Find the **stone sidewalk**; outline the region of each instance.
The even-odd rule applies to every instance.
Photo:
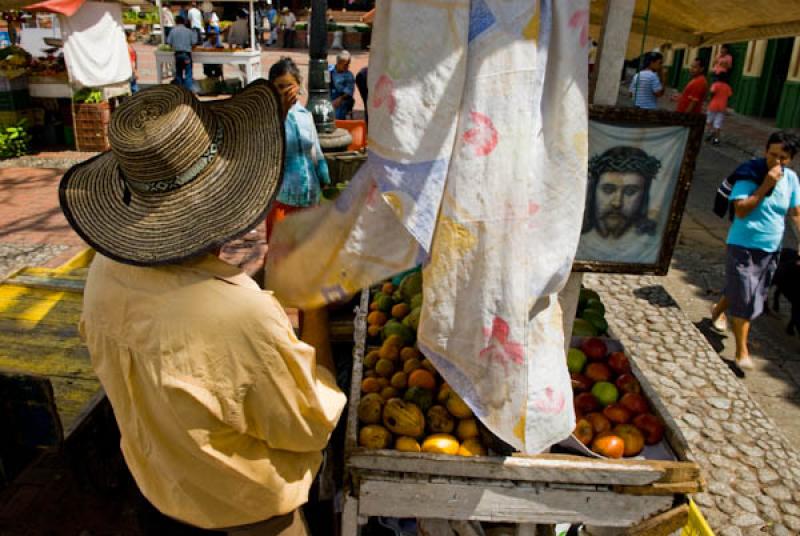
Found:
[[[800,534],[800,456],[793,445],[749,393],[663,287],[661,278],[650,276],[620,276],[591,274],[584,278],[584,285],[599,292],[606,307],[612,336],[620,339],[657,392],[690,445],[690,457],[702,467],[708,484],[708,491],[693,496],[717,536],[765,535],[786,536]]]

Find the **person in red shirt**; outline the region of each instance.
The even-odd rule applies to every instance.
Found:
[[[133,45],[136,41],[136,35],[134,31],[130,30],[125,30],[130,62],[131,62],[132,74],[130,82],[131,93],[136,93],[138,90],[138,68],[137,53]]]
[[[725,79],[728,77],[720,77],[720,79],[712,84],[710,91],[712,96],[708,106],[707,117],[707,126],[710,130],[709,134],[714,145],[720,144],[720,136],[721,128],[723,124],[728,102],[733,93],[732,89]]]
[[[681,94],[673,97],[677,102],[676,111],[687,113],[702,113],[702,104],[705,100],[708,90],[708,86],[705,75],[706,73],[706,67],[701,59],[695,59],[690,66],[689,71],[692,78],[686,86]]]

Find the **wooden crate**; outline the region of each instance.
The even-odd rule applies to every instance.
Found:
[[[110,121],[112,109],[110,103],[106,102],[94,104],[76,104],[74,108],[75,138],[78,151],[99,152],[111,149],[108,137],[108,128]]]
[[[704,484],[698,465],[686,459],[687,445],[674,423],[639,370],[633,370],[651,401],[653,409],[667,424],[666,440],[679,459],[675,461],[629,459],[611,460],[564,454],[493,456],[467,458],[435,454],[364,449],[358,446],[358,408],[366,342],[366,320],[370,293],[364,291],[356,314],[352,378],[345,449],[346,486],[342,522],[342,536],[354,536],[369,516],[409,517],[511,522],[519,524],[518,534],[534,534],[535,525],[571,522],[603,527],[626,527],[625,534],[667,535],[687,522],[688,512],[685,494],[702,491]]]

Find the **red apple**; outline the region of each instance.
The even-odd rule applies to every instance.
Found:
[[[590,378],[583,374],[579,373],[571,373],[570,376],[571,376],[572,386],[574,392],[578,392],[589,391],[594,383]]]
[[[624,445],[624,456],[628,457],[638,455],[643,449],[645,444],[645,440],[643,435],[638,428],[630,424],[620,424],[613,428],[613,433],[623,439]]]
[[[625,393],[629,392],[634,393],[641,393],[641,387],[638,381],[633,375],[629,374],[621,374],[617,379],[615,383],[617,387],[621,392]]]
[[[594,433],[598,434],[609,431],[611,428],[611,423],[606,416],[601,413],[597,412],[593,412],[588,414],[584,417],[587,421],[591,423]]]
[[[649,413],[645,413],[635,417],[633,420],[633,424],[644,434],[646,445],[652,445],[658,443],[663,438],[664,432],[664,422],[658,417]]]
[[[611,458],[620,458],[624,455],[625,445],[623,439],[609,432],[597,435],[592,443],[591,449],[598,454]]]
[[[574,399],[574,404],[576,412],[583,414],[587,414],[596,411],[600,408],[600,403],[592,393],[585,392],[577,395]]]
[[[609,355],[608,362],[609,367],[617,374],[622,374],[629,373],[631,369],[629,360],[627,356],[622,352],[614,352]]]
[[[605,381],[609,381],[612,375],[610,368],[606,364],[602,363],[595,362],[588,365],[585,370],[585,375],[595,382]]]
[[[583,443],[583,444],[588,446],[591,442],[593,438],[594,434],[592,426],[590,422],[584,418],[577,420],[575,429],[574,429],[573,433],[577,439]]]
[[[624,424],[630,422],[632,416],[629,410],[617,403],[606,406],[603,410],[603,414],[614,424]]]
[[[620,400],[619,403],[635,415],[646,413],[649,411],[649,406],[645,398],[641,394],[628,392],[624,394]]]
[[[581,345],[581,349],[590,361],[598,361],[604,359],[607,354],[607,347],[605,343],[602,339],[595,337],[592,337],[585,339]]]

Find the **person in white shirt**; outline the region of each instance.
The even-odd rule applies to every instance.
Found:
[[[161,20],[163,28],[165,43],[169,36],[169,35],[175,25],[175,19],[169,4],[165,3],[161,8],[162,14],[162,20]]]
[[[198,42],[202,41],[203,27],[203,17],[202,13],[198,7],[196,1],[191,1],[191,7],[188,12],[189,26],[197,35]]]
[[[295,28],[296,22],[296,18],[292,11],[291,12],[287,6],[281,9],[281,25],[284,31],[283,48],[288,48],[290,49],[295,47],[295,42],[296,32]]]

